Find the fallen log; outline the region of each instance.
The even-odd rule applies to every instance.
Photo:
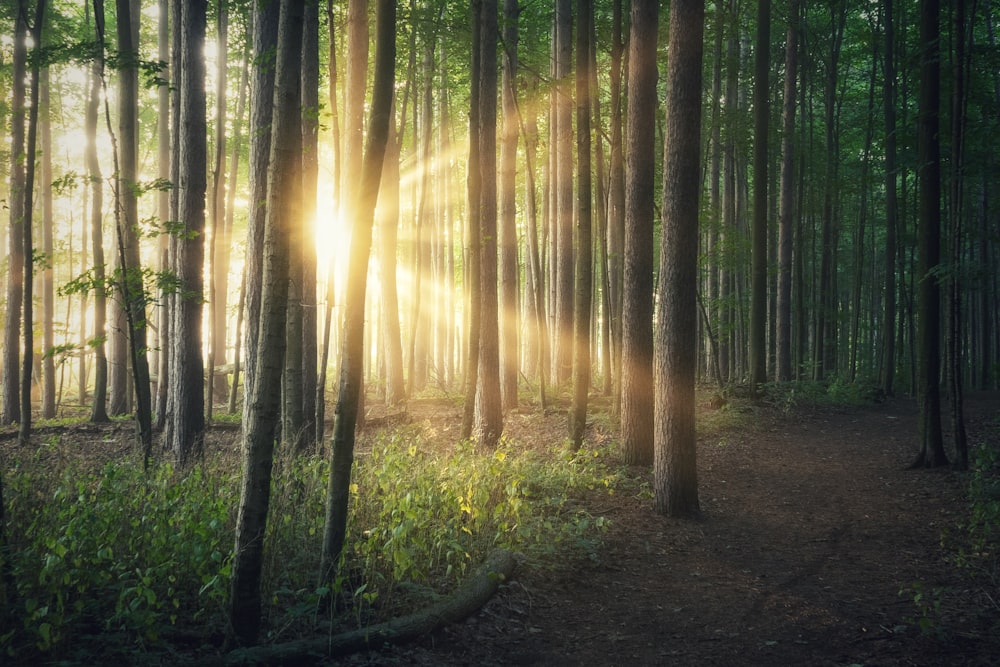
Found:
[[[516,566],[514,555],[507,549],[499,549],[492,552],[473,574],[450,596],[412,614],[360,629],[326,637],[236,649],[225,655],[222,663],[228,667],[272,665],[303,664],[311,659],[337,657],[364,650],[379,648],[386,644],[400,644],[421,637],[449,624],[465,619],[482,607],[494,594],[502,581],[510,577]]]

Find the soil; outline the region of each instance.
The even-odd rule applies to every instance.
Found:
[[[791,415],[765,409],[751,416],[752,429],[700,439],[698,467],[702,520],[668,520],[652,512],[652,501],[640,494],[595,495],[590,501],[590,513],[609,518],[611,527],[596,558],[557,572],[516,574],[478,615],[414,644],[352,657],[350,664],[607,666],[611,665],[995,665],[1000,663],[1000,610],[995,581],[988,585],[953,565],[968,512],[965,474],[948,470],[907,470],[916,453],[917,415],[915,401],[899,399],[868,407],[796,409]],[[969,397],[965,409],[971,440],[990,436],[1000,412],[998,395]],[[550,416],[552,429],[565,428],[565,416]],[[650,480],[647,470],[631,469],[631,475]]]

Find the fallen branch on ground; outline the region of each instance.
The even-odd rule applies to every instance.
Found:
[[[322,638],[299,640],[280,644],[259,646],[237,649],[224,656],[224,665],[231,666],[293,664],[313,657],[336,657],[363,650],[380,648],[385,644],[398,644],[413,640],[447,625],[464,619],[476,612],[493,596],[502,581],[511,576],[515,568],[515,558],[509,550],[499,549],[492,552],[481,565],[452,595],[412,614],[368,627]]]

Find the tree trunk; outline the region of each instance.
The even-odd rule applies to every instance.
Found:
[[[663,234],[661,240],[660,278],[655,355],[655,384],[656,388],[654,486],[655,508],[658,513],[673,517],[697,516],[700,512],[697,480],[695,418],[695,379],[697,360],[696,307],[700,170],[700,131],[704,0],[673,0],[670,10],[667,116],[663,180]]]
[[[656,58],[659,3],[654,0],[633,0],[631,7],[631,32],[629,42],[628,105],[625,186],[624,278],[623,287],[621,377],[621,437],[626,463],[648,465],[653,462],[654,437],[653,410],[653,232],[655,164],[655,131],[657,63]]]
[[[885,134],[885,212],[886,216],[884,305],[881,327],[882,334],[880,387],[886,396],[893,397],[896,360],[895,338],[896,322],[896,269],[898,209],[897,199],[896,146],[897,141],[896,122],[896,73],[894,57],[895,47],[893,5],[895,0],[884,0],[884,31],[883,98]]]
[[[337,563],[345,542],[350,480],[354,456],[355,431],[362,387],[365,298],[367,290],[367,270],[371,248],[374,214],[391,119],[395,62],[396,3],[392,0],[378,0],[376,19],[376,47],[373,89],[366,148],[361,171],[360,188],[357,192],[352,234],[344,313],[344,335],[340,367],[340,386],[333,437],[329,483],[327,493],[326,517],[319,576],[321,583],[331,582],[336,574]]]
[[[918,363],[919,453],[912,467],[937,467],[949,463],[943,446],[939,376],[940,372],[940,278],[938,273],[940,261],[940,203],[941,199],[939,126],[940,98],[940,8],[938,0],[920,0],[920,34],[921,54],[917,136],[918,144],[919,183],[917,295],[918,300],[916,349]]]
[[[515,195],[516,159],[519,132],[516,88],[519,2],[515,0],[504,0],[503,7],[504,14],[502,64],[502,110],[503,116],[499,171],[500,311],[501,339],[501,385],[502,407],[504,413],[517,407],[518,401],[519,349],[518,331],[519,327],[518,306],[519,269]]]
[[[315,243],[319,158],[318,138],[320,111],[319,88],[319,2],[306,2],[303,22],[302,57],[302,188],[304,239],[302,258],[302,401],[303,422],[301,443],[311,446],[318,442],[316,434],[317,425],[315,420],[318,374],[317,252]]]
[[[0,422],[6,425],[14,423],[20,419],[20,343],[24,284],[23,279],[25,257],[23,253],[26,219],[24,210],[25,200],[25,84],[27,60],[27,0],[19,0],[14,29],[10,117],[11,121],[11,162],[10,169],[8,247],[8,271],[9,277],[6,288],[6,312],[3,350],[2,407]]]
[[[23,275],[23,345],[21,373],[20,413],[18,440],[19,446],[28,446],[32,424],[31,401],[31,385],[33,365],[33,276],[34,268],[32,230],[33,220],[33,200],[40,89],[40,77],[43,24],[46,4],[45,0],[37,0],[35,18],[31,31],[35,58],[31,64],[30,84],[31,88],[28,112],[27,141],[25,157],[25,170],[23,214],[24,233],[22,238],[24,258]]]
[[[792,380],[792,276],[794,220],[794,145],[797,71],[798,64],[799,0],[790,0],[785,53],[785,72],[782,123],[779,222],[779,236],[777,304],[777,381],[784,382]]]
[[[226,176],[225,167],[226,146],[228,70],[228,11],[220,4],[216,11],[216,37],[218,56],[215,85],[215,140],[212,170],[212,185],[210,199],[207,205],[209,212],[208,282],[207,297],[208,321],[207,362],[205,401],[205,422],[211,423],[216,392],[221,397],[226,395],[226,374],[216,375],[214,368],[225,363],[226,337],[226,316],[228,257],[220,257],[228,248],[228,232],[226,228],[225,205]],[[235,188],[235,173],[230,182],[230,190]]]
[[[758,0],[753,102],[754,116],[753,193],[753,216],[751,234],[751,298],[750,321],[750,389],[755,395],[759,386],[766,381],[767,346],[766,341],[768,284],[767,279],[767,204],[768,182],[769,86],[768,82],[770,62],[770,0]]]
[[[570,417],[570,437],[574,448],[578,449],[582,444],[586,422],[587,406],[591,372],[590,334],[593,282],[592,201],[591,167],[590,94],[590,24],[593,12],[592,3],[587,0],[578,0],[577,7],[576,70],[576,113],[578,180],[577,186],[575,294],[574,311],[573,402]]]
[[[480,225],[481,169],[479,136],[481,131],[479,108],[481,104],[479,80],[482,62],[480,58],[481,0],[472,0],[471,11],[471,37],[469,143],[467,194],[468,215],[464,269],[464,283],[466,287],[468,308],[465,381],[465,393],[461,439],[471,439],[474,424],[479,365],[482,280],[481,269],[481,230]]]
[[[622,79],[624,45],[622,39],[622,0],[612,0],[612,34],[610,78],[610,121],[608,222],[607,228],[609,312],[607,316],[610,329],[611,362],[613,379],[612,399],[612,412],[619,412],[623,372],[622,355],[623,263],[623,253],[625,233],[625,208],[626,202],[623,148]]]
[[[265,533],[269,507],[273,451],[279,418],[280,392],[274,390],[280,381],[286,342],[285,314],[289,280],[289,233],[300,212],[298,198],[301,158],[296,149],[300,141],[300,70],[303,3],[293,0],[281,0],[277,35],[273,106],[274,110],[268,161],[266,215],[262,249],[263,273],[257,355],[250,359],[255,368],[253,387],[245,396],[243,413],[244,455],[241,496],[236,527],[230,598],[230,639],[242,645],[254,645],[259,637],[261,622],[261,577]]]
[[[207,2],[202,0],[183,3],[181,21],[181,41],[179,94],[181,99],[180,130],[176,145],[180,146],[179,214],[178,223],[182,233],[173,238],[175,270],[180,291],[175,303],[172,332],[174,336],[171,358],[172,369],[170,376],[173,382],[168,446],[179,465],[185,466],[191,453],[200,453],[205,429],[203,360],[201,355],[204,249],[206,181],[206,107],[204,87],[204,59],[200,56],[204,47]]]
[[[41,156],[42,250],[44,261],[41,272],[42,328],[42,396],[40,416],[44,419],[56,417],[56,404],[54,331],[54,269],[53,240],[52,151],[49,67],[45,66],[40,72],[39,111],[39,124]]]
[[[162,429],[166,422],[169,376],[170,321],[169,294],[165,287],[159,291],[159,303],[154,308],[157,325],[157,350],[155,355],[157,375],[155,405],[155,428]],[[171,111],[170,84],[177,68],[166,64],[159,74],[163,81],[158,88],[157,145],[158,177],[165,181],[171,179]],[[170,0],[158,0],[157,4],[159,13],[157,34],[158,56],[162,62],[169,63],[171,59],[170,22]],[[171,218],[171,191],[162,188],[157,194],[157,215],[160,229],[164,231]],[[161,233],[158,237],[158,259],[157,268],[162,275],[171,269],[169,249],[169,234]]]
[[[555,288],[556,337],[555,342],[555,384],[562,385],[570,379],[574,346],[573,337],[574,320],[573,316],[574,292],[573,211],[572,92],[572,39],[573,21],[571,0],[555,0],[555,119],[555,167],[553,180],[556,206],[553,212],[556,252],[553,258],[556,273]]]
[[[276,49],[280,2],[253,3],[253,53],[262,60],[253,70],[249,135],[252,139],[249,152],[249,212],[245,269],[245,320],[249,323],[244,334],[245,357],[252,361],[245,366],[244,397],[252,395],[256,369],[258,326],[252,324],[260,321],[263,262],[263,242],[267,205],[267,184],[274,96],[274,67],[270,56]]]
[[[500,389],[499,346],[499,325],[497,295],[497,181],[496,177],[497,83],[496,61],[498,9],[496,0],[482,0],[481,14],[479,92],[478,114],[480,119],[478,135],[481,183],[479,204],[480,212],[480,239],[481,309],[474,437],[480,447],[494,449],[504,428]]]
[[[399,154],[400,148],[394,127],[390,132],[383,166],[377,213],[377,226],[379,241],[379,256],[384,334],[386,351],[386,404],[393,406],[402,402],[406,397],[403,367],[403,359],[397,283],[397,242],[399,218]]]

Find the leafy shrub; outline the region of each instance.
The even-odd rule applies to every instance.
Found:
[[[98,633],[122,639],[121,644],[143,646],[160,639],[161,631],[181,621],[218,621],[216,613],[228,590],[228,550],[232,542],[228,496],[197,469],[179,480],[169,465],[158,467],[146,477],[134,462],[108,463],[98,474],[85,474],[68,467],[53,484],[39,471],[12,475],[8,500],[11,528],[25,527],[23,533],[11,535],[9,558],[16,585],[21,625],[0,639],[4,653],[48,652],[76,636]]]

